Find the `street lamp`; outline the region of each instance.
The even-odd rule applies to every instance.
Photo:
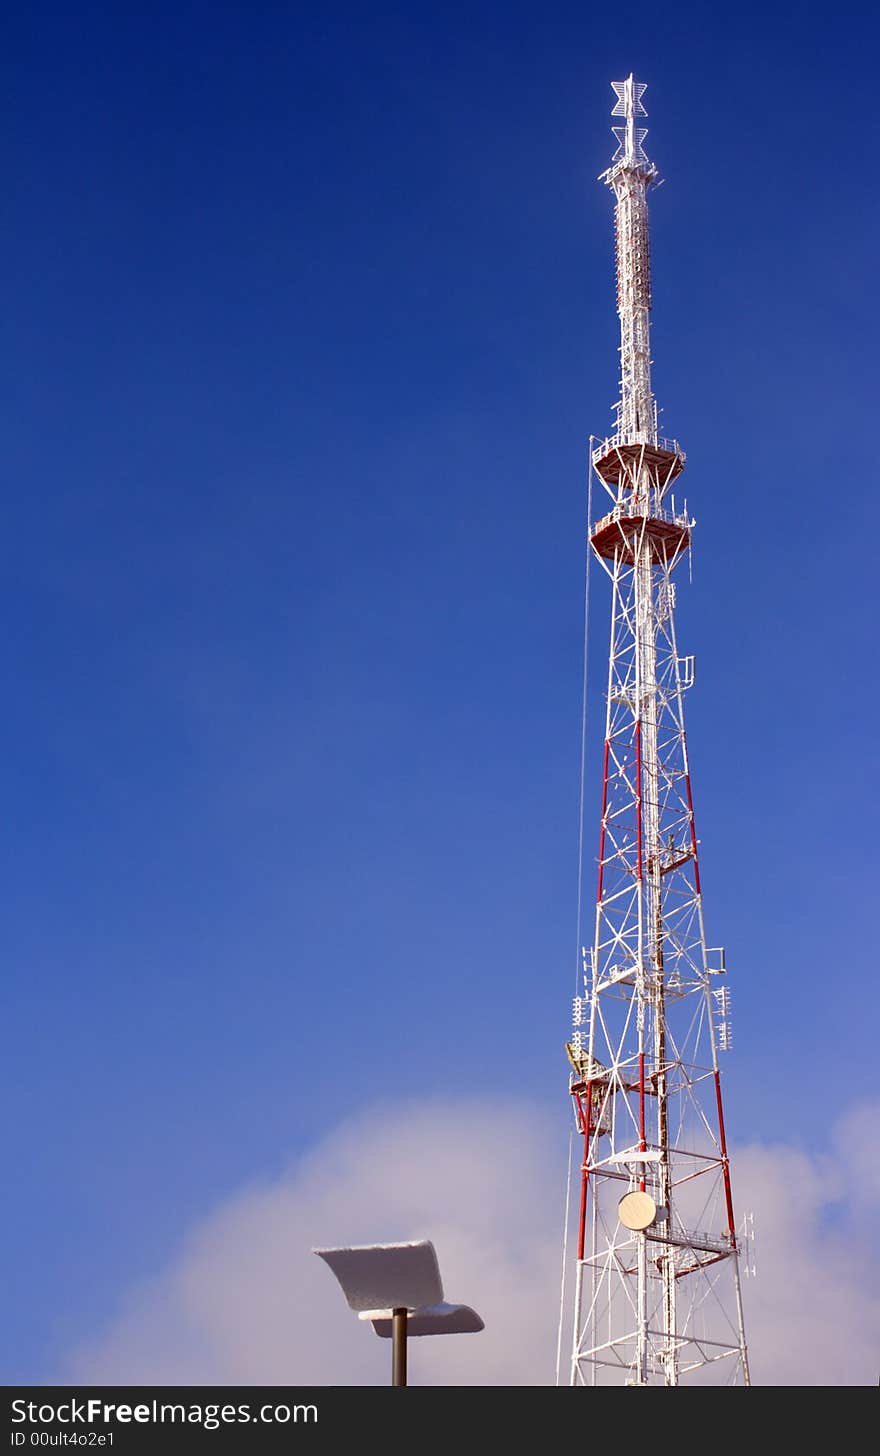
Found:
[[[407,1385],[407,1337],[411,1336],[480,1332],[484,1327],[482,1319],[470,1306],[445,1303],[436,1252],[432,1242],[423,1240],[404,1243],[380,1244],[312,1250],[328,1264],[340,1284],[350,1307],[363,1320],[370,1320],[378,1336],[392,1339],[392,1386]]]

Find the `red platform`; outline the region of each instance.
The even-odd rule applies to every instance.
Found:
[[[606,559],[614,560],[617,556],[630,565],[634,560],[635,545],[643,535],[650,545],[652,560],[669,561],[687,548],[690,540],[690,528],[686,523],[639,515],[616,516],[612,513],[597,523],[590,536],[591,543],[597,554]]]
[[[599,476],[608,484],[618,484],[621,474],[630,473],[642,463],[657,472],[664,487],[683,471],[686,456],[676,441],[668,440],[659,440],[654,443],[624,441],[617,437],[611,437],[601,443],[592,455],[592,463]]]

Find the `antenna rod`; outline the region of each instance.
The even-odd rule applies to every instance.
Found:
[[[651,288],[647,190],[657,179],[657,170],[642,148],[648,130],[636,126],[636,118],[647,115],[642,100],[646,87],[629,76],[625,81],[612,83],[617,99],[611,115],[624,118],[624,125],[611,128],[618,144],[611,166],[600,178],[613,190],[616,199],[615,218],[618,310],[621,336],[621,373],[617,433],[628,443],[655,444],[657,435],[657,414],[651,382],[650,330]]]

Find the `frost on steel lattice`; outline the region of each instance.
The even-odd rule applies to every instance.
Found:
[[[610,500],[607,512],[590,524],[590,547],[611,583],[611,617],[593,941],[584,951],[582,993],[575,998],[569,1055],[571,1092],[581,1164],[574,1203],[573,1275],[563,1293],[572,1384],[675,1385],[683,1383],[750,1383],[740,1284],[743,1239],[736,1229],[718,1058],[731,1044],[730,1002],[723,951],[707,945],[685,726],[685,696],[694,681],[694,659],[680,653],[675,632],[676,570],[690,550],[693,521],[677,493],[686,456],[677,441],[660,437],[651,377],[650,334],[651,287],[647,195],[658,173],[645,151],[643,85],[630,78],[614,84],[617,150],[603,179],[614,192],[620,353],[620,395],[613,434],[592,449],[591,469]]]

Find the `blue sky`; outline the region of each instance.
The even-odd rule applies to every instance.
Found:
[[[679,647],[698,659],[688,718],[710,940],[728,947],[736,1048],[726,1067],[733,1139],[814,1145],[830,1113],[832,1068],[855,1100],[873,1090],[875,733],[873,506],[876,442],[876,117],[864,64],[880,42],[879,20],[856,8],[666,6],[502,5],[154,5],[138,16],[108,5],[34,6],[6,17],[1,55],[3,530],[0,534],[3,956],[7,1307],[0,1366],[7,1381],[51,1379],[68,1349],[110,1317],[126,1284],[160,1267],[193,1219],[247,1180],[271,1173],[372,1100],[510,1092],[558,1109],[561,1143],[567,1129],[565,1039],[573,971],[586,437],[607,430],[617,389],[611,197],[594,179],[611,158],[611,80],[633,71],[648,83],[649,151],[668,183],[652,197],[655,383],[664,425],[688,450],[687,496],[696,518],[693,586],[679,587]],[[597,572],[592,605],[587,859],[591,863],[608,601]]]

